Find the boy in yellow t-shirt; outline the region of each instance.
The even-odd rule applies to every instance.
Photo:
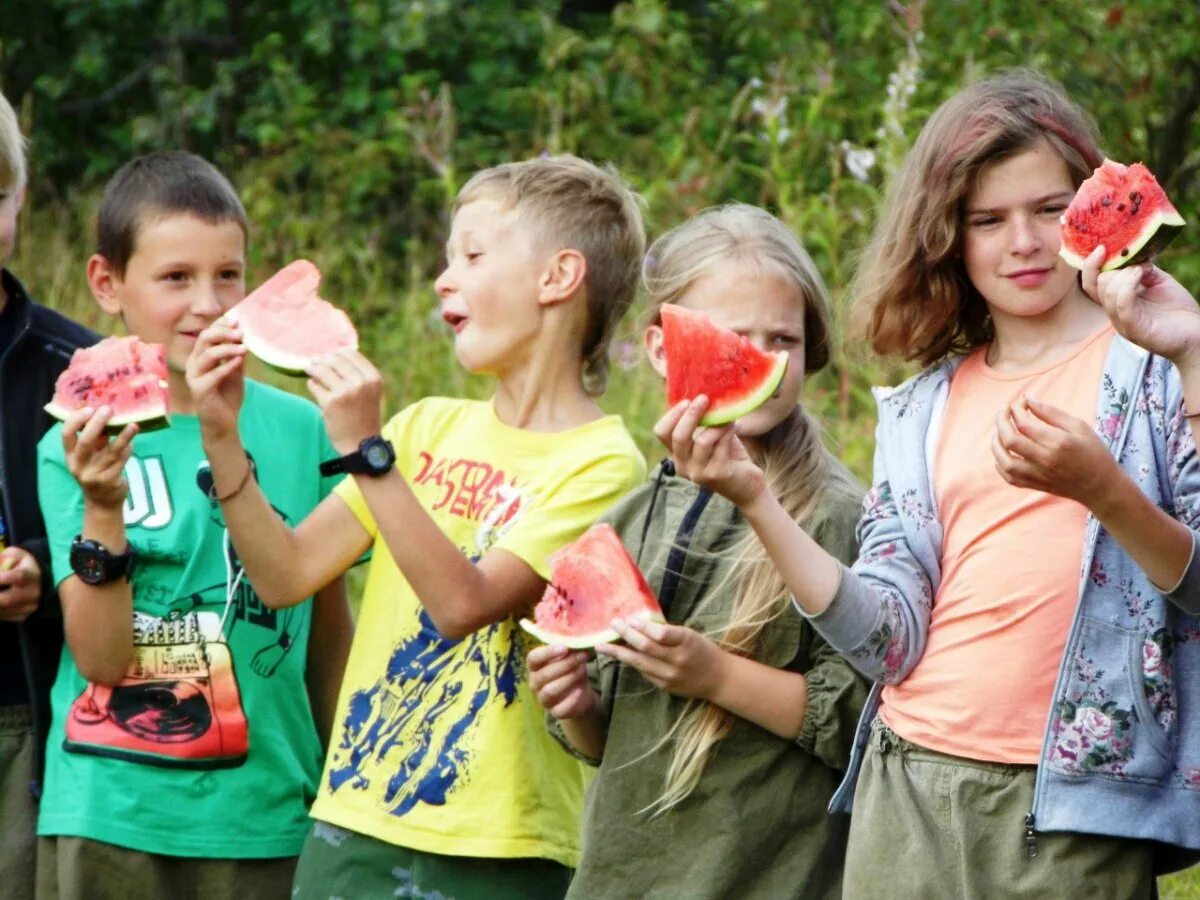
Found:
[[[187,373],[200,410],[204,443],[228,526],[248,576],[269,606],[293,604],[373,550],[361,614],[343,685],[336,726],[296,883],[298,897],[441,896],[561,897],[577,858],[583,771],[550,737],[526,679],[517,616],[528,611],[546,587],[549,554],[575,537],[644,476],[644,462],[618,416],[604,416],[593,399],[604,387],[608,342],[635,292],[645,237],[636,198],[612,173],[566,155],[500,166],[475,174],[456,198],[445,269],[436,283],[443,318],[454,328],[456,357],[468,371],[494,376],[497,390],[489,402],[436,398],[416,402],[380,429],[381,378],[357,351],[334,354],[312,365],[309,382],[340,458],[331,465],[353,474],[293,531],[273,515],[247,470],[238,430],[236,378],[244,353],[236,325],[219,322],[200,336]]]

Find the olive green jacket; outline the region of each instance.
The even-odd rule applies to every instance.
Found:
[[[603,656],[593,666],[593,683],[608,721],[607,742],[597,775],[588,792],[584,815],[582,860],[567,896],[575,898],[807,898],[839,897],[848,818],[825,812],[849,756],[856,720],[866,695],[866,683],[787,603],[765,630],[760,661],[807,674],[808,704],[800,735],[792,742],[739,718],[711,756],[695,791],[672,810],[654,818],[642,811],[660,795],[671,749],[655,746],[679,717],[685,702],[654,686],[633,669]],[[668,461],[650,482],[624,499],[605,516],[620,534],[659,597],[668,620],[712,634],[727,625],[738,580],[725,578],[734,561],[731,550],[748,528],[737,507],[674,474]],[[854,560],[859,504],[847,499],[818,513],[811,534],[831,553],[848,564]],[[552,730],[565,740],[551,718]]]

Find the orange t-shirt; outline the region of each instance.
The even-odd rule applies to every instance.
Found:
[[[934,460],[933,483],[943,531],[942,580],[934,601],[926,651],[904,682],[883,689],[881,713],[887,725],[903,738],[930,749],[970,758],[1018,764],[1038,763],[1052,692],[1077,601],[1087,511],[1083,504],[1039,491],[1010,486],[998,475],[991,447],[997,413],[1023,393],[1090,423],[1094,422],[1100,379],[1114,330],[1106,326],[1067,358],[1044,370],[1021,373],[1001,373],[988,367],[982,348],[966,359],[953,376]]]

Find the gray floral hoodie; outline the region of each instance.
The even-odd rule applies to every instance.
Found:
[[[1193,556],[1180,583],[1164,595],[1090,514],[1087,520],[1078,604],[1058,674],[1038,768],[1028,831],[1075,831],[1154,840],[1200,849],[1200,569],[1195,533],[1200,524],[1200,465],[1188,423],[1182,414],[1182,386],[1175,366],[1116,336],[1107,355],[1099,394],[1096,430],[1128,476],[1163,509],[1193,530]],[[873,487],[866,497],[859,527],[860,553],[827,610],[810,619],[821,634],[876,684],[861,717],[848,775],[831,802],[831,810],[849,810],[861,758],[883,685],[901,682],[924,653],[932,605],[941,577],[942,530],[932,488],[931,463],[952,374],[962,359],[954,357],[894,389],[877,391],[879,418]]]

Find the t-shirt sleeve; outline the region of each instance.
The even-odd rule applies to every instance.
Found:
[[[576,539],[620,498],[634,488],[644,475],[644,467],[637,455],[618,452],[612,452],[601,456],[552,484],[543,486],[540,492],[530,499],[528,508],[515,510],[513,524],[491,548],[502,549],[522,559],[544,579],[550,580],[549,556],[555,551]]]
[[[38,444],[37,457],[38,498],[46,528],[53,584],[57,587],[66,577],[73,574],[69,561],[70,544],[82,528],[83,512],[83,496],[79,485],[66,467],[62,443],[62,426],[55,426],[46,433]]]
[[[412,439],[414,429],[418,427],[420,419],[419,412],[420,404],[414,404],[397,413],[382,429],[382,435],[391,442],[397,455],[397,465],[406,478],[411,477],[412,465],[412,446],[419,446],[419,442]],[[353,477],[344,477],[331,491],[346,503],[357,520],[374,540],[378,534],[378,527],[362,493]],[[330,458],[341,455],[330,447]]]

